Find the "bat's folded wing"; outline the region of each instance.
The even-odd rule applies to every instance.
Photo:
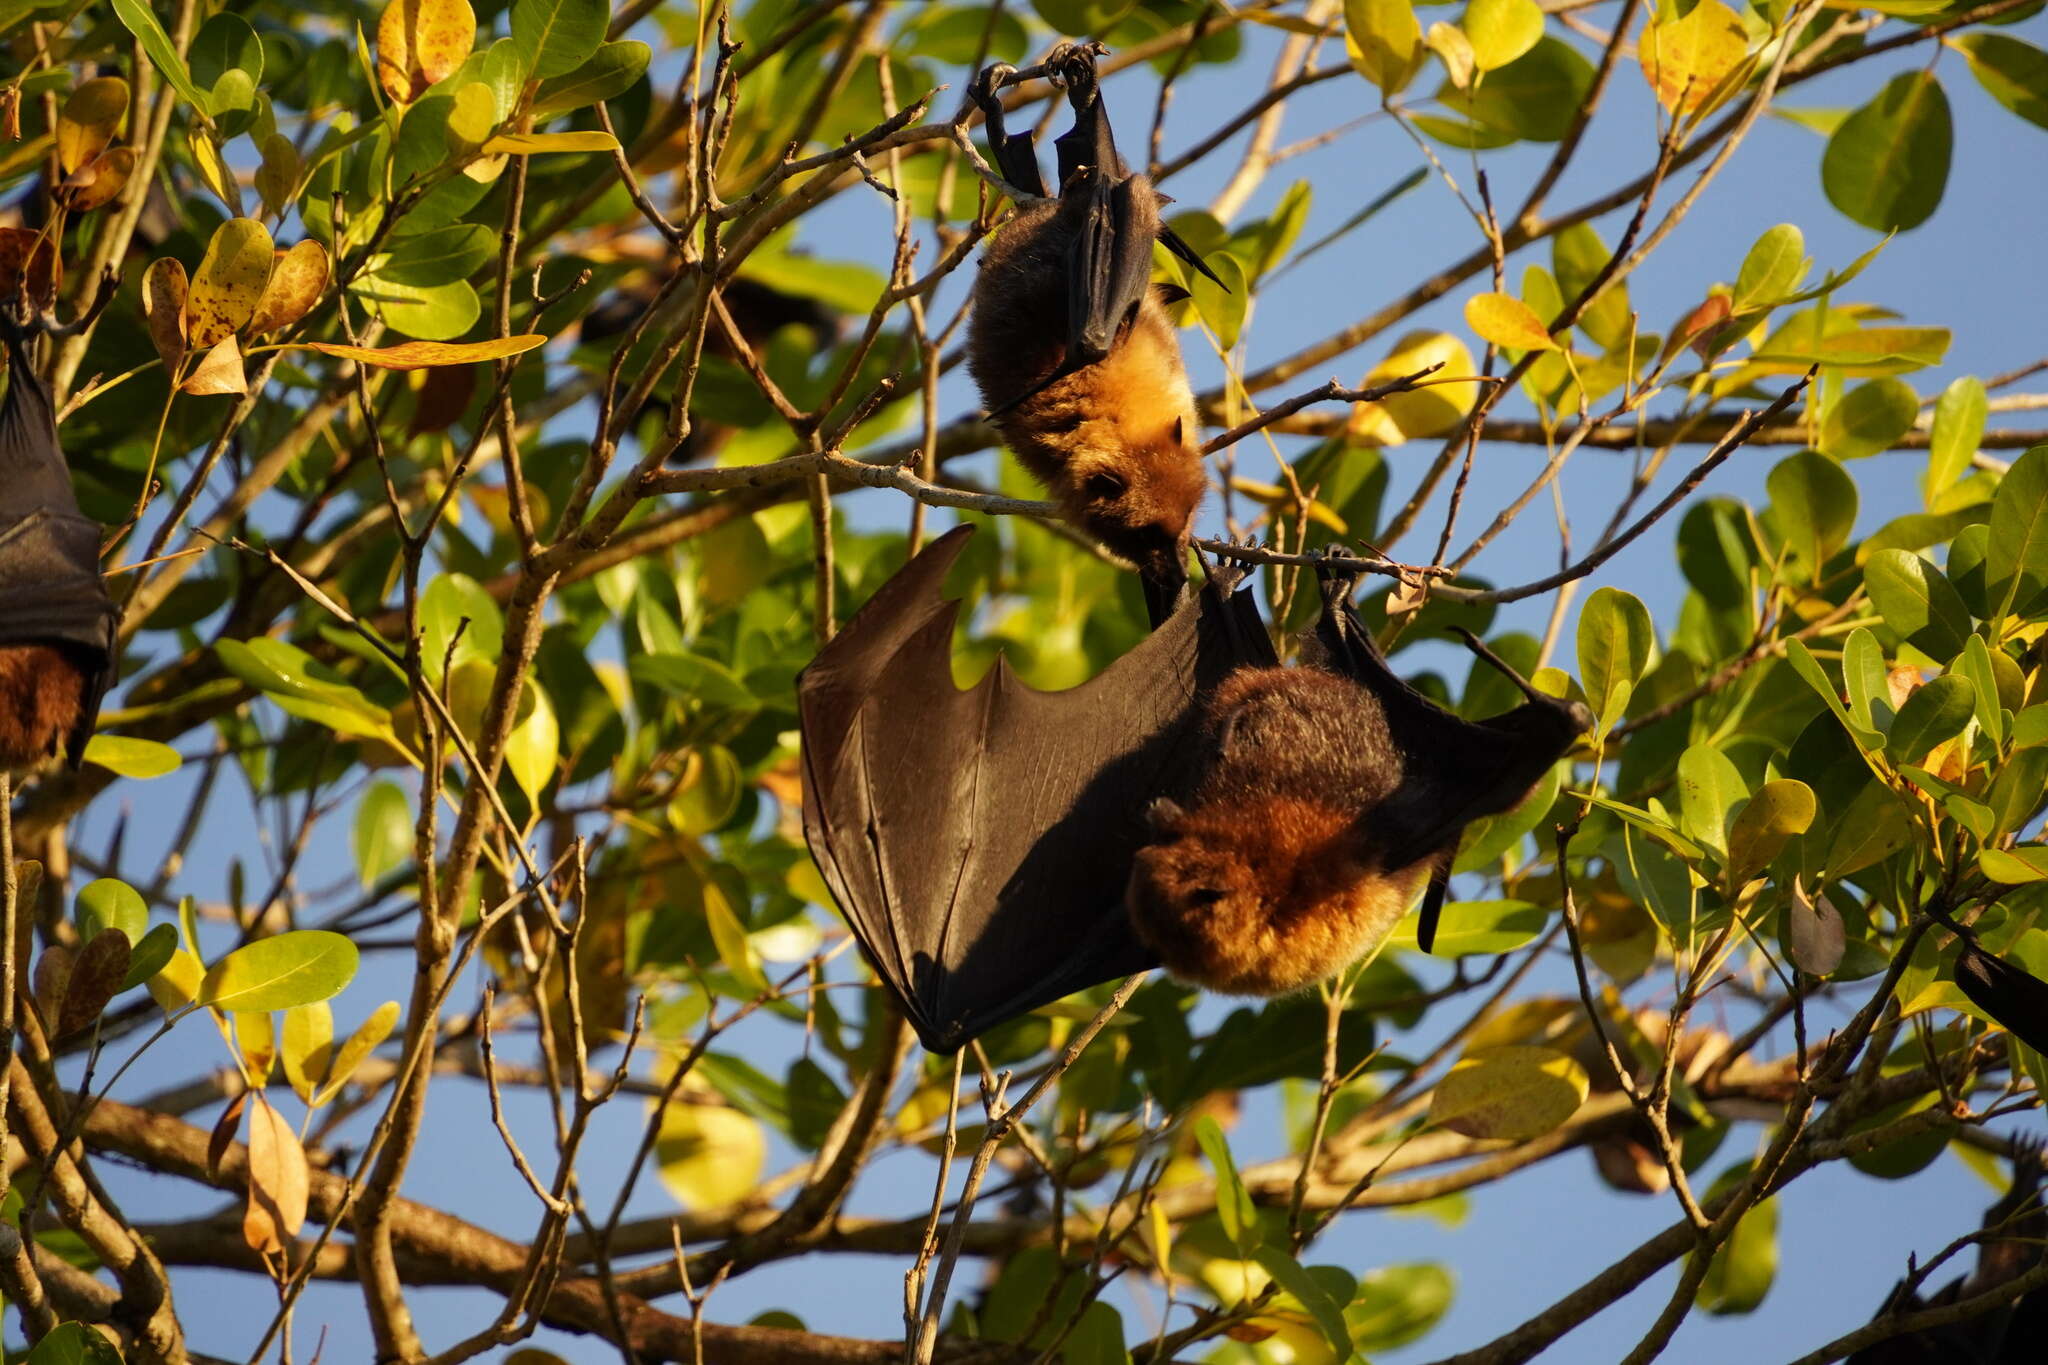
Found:
[[[1024,687],[1001,660],[978,685],[962,692],[951,680],[950,646],[958,604],[942,599],[939,586],[972,530],[963,527],[931,545],[882,588],[806,671],[799,683],[806,839],[843,914],[929,1049],[947,1052],[991,1027],[1094,984],[1156,964],[1130,929],[1121,901],[1150,801],[1185,789],[1195,764],[1195,700],[1265,639],[1246,603],[1194,595],[1152,635],[1088,684],[1051,694]]]

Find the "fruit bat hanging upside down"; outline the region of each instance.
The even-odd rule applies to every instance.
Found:
[[[1534,692],[1515,711],[1475,724],[1444,711],[1395,677],[1349,604],[1350,579],[1326,573],[1316,664],[1281,669],[1238,570],[1217,570],[1144,641],[1086,685],[1050,694],[1021,685],[1002,660],[971,690],[953,685],[949,650],[957,609],[939,590],[972,529],[959,528],[932,544],[879,590],[799,678],[806,840],[844,916],[928,1049],[947,1053],[992,1027],[1079,990],[1162,962],[1178,976],[1233,994],[1277,994],[1305,987],[1338,971],[1377,945],[1426,880],[1421,941],[1428,947],[1450,857],[1467,822],[1512,807],[1587,728],[1585,708]]]
[[[32,326],[18,320],[11,305],[0,301],[0,346],[7,359],[7,392],[0,404],[0,770],[33,767],[60,753],[76,766],[113,673],[117,614],[104,589],[99,570],[101,527],[81,515],[58,441],[49,391],[34,371],[27,344]]]
[[[1039,201],[1022,206],[988,242],[974,290],[967,361],[990,417],[1027,470],[1045,484],[1071,522],[1140,571],[1153,625],[1167,619],[1183,586],[1189,529],[1206,489],[1195,408],[1177,337],[1150,279],[1155,240],[1212,280],[1216,278],[1191,248],[1160,220],[1161,197],[1144,175],[1131,173],[1117,153],[1097,83],[1095,58],[1106,49],[1093,42],[1060,45],[1044,65],[1067,90],[1075,125],[1058,139],[1059,198],[1046,200],[1031,133],[1007,134],[998,90],[1016,73],[1009,66],[992,66],[978,75],[969,92],[984,113],[993,157],[1008,183]]]

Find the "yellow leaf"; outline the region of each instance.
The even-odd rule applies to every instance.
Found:
[[[1445,434],[1461,422],[1477,397],[1477,383],[1442,384],[1390,396],[1376,404],[1361,404],[1354,407],[1348,436],[1364,444],[1397,445],[1407,440]],[[1363,378],[1362,384],[1369,387],[1442,363],[1437,375],[1466,375],[1477,373],[1473,358],[1463,340],[1449,333],[1421,330],[1403,335],[1386,358]]]
[[[1476,66],[1474,49],[1465,32],[1454,25],[1439,21],[1431,24],[1425,36],[1426,45],[1438,55],[1445,68],[1447,77],[1454,88],[1461,90],[1469,88]]]
[[[1411,0],[1346,0],[1347,50],[1354,67],[1388,97],[1400,93],[1424,62],[1422,34]]]
[[[1463,28],[1469,38],[1476,63],[1481,71],[1491,71],[1507,65],[1531,50],[1543,35],[1544,14],[1534,0],[1470,0],[1463,19]]]
[[[406,370],[493,360],[519,354],[545,344],[548,338],[539,334],[524,334],[504,338],[465,343],[410,341],[379,349],[374,349],[331,343],[303,342],[296,345],[326,354],[388,369]]]
[[[454,106],[446,123],[449,138],[467,151],[480,147],[489,139],[498,122],[496,98],[490,86],[482,81],[474,81],[461,86],[454,94]]]
[[[247,394],[247,383],[241,354],[233,334],[223,338],[209,350],[197,367],[181,386],[183,392],[195,395]]]
[[[759,992],[767,989],[767,982],[754,953],[746,938],[743,925],[714,880],[707,878],[702,887],[704,906],[709,931],[724,966],[749,990]]]
[[[1583,1068],[1569,1055],[1550,1048],[1513,1045],[1473,1050],[1462,1057],[1439,1083],[1432,1098],[1431,1120],[1470,1138],[1527,1141],[1557,1129],[1575,1113],[1588,1094],[1588,1078]]]
[[[379,84],[394,102],[410,103],[430,86],[452,74],[470,54],[475,40],[476,20],[468,0],[389,0],[378,23],[376,73]]]
[[[265,1086],[277,1056],[276,1035],[271,1015],[266,1012],[237,1012],[231,1015],[237,1050],[245,1082],[251,1089],[260,1090]]]
[[[249,1189],[243,1228],[245,1243],[258,1253],[281,1254],[287,1239],[295,1237],[306,1219],[309,1191],[309,1171],[304,1151],[290,1125],[274,1110],[260,1093],[255,1093],[250,1109],[250,1132],[247,1158]]]
[[[566,131],[550,133],[524,133],[502,134],[492,137],[482,145],[486,154],[513,154],[522,155],[571,152],[606,152],[620,150],[620,145],[612,135],[599,131]]]
[[[295,1093],[308,1106],[324,1081],[333,1058],[333,1019],[330,1004],[322,1001],[293,1007],[285,1012],[281,1053],[284,1072]]]
[[[145,984],[149,992],[166,1011],[175,1011],[193,1003],[204,976],[204,968],[198,958],[184,948],[178,948],[160,971]]]
[[[1528,305],[1508,294],[1490,293],[1468,299],[1463,314],[1469,327],[1483,339],[1493,344],[1516,350],[1547,350],[1556,348],[1543,322]]]
[[[248,330],[252,337],[275,331],[297,322],[316,305],[328,285],[330,265],[326,250],[318,241],[307,239],[276,255],[270,276],[248,323]]]
[[[300,159],[296,148],[290,140],[279,134],[272,134],[260,140],[261,161],[254,175],[254,182],[266,212],[279,217],[288,209],[297,194],[301,170]]]
[[[333,1099],[349,1081],[361,1064],[391,1032],[399,1017],[400,1007],[396,1001],[387,1001],[369,1016],[350,1037],[335,1056],[332,1065],[311,1104],[315,1106],[323,1105]]]
[[[688,1210],[707,1210],[733,1204],[753,1190],[765,1162],[766,1144],[759,1124],[733,1109],[691,1103],[679,1096],[663,1112],[654,1151],[663,1186]]]
[[[1659,102],[1668,110],[1682,114],[1702,113],[1731,93],[1719,87],[1748,55],[1749,38],[1738,16],[1718,0],[1701,0],[1688,15],[1674,21],[1646,23],[1638,53],[1644,73]]]
[[[262,296],[272,270],[273,248],[271,236],[261,223],[249,218],[232,218],[215,230],[192,282],[186,308],[186,330],[190,346],[207,349],[241,329],[248,322]]]
[[[187,275],[183,264],[174,258],[162,258],[151,263],[144,275],[142,296],[147,327],[154,347],[167,370],[175,371],[186,353],[186,332],[185,313],[188,291]]]
[[[59,116],[56,137],[59,165],[64,175],[69,176],[88,164],[110,145],[126,115],[131,95],[126,81],[118,77],[102,76],[83,82],[67,100]]]
[[[227,167],[219,146],[204,128],[195,128],[191,130],[189,145],[193,166],[207,186],[229,209],[231,214],[239,216],[241,209],[240,193],[231,170]]]

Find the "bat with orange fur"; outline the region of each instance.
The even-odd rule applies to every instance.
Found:
[[[1206,710],[1204,775],[1188,800],[1159,802],[1151,816],[1155,838],[1135,856],[1125,899],[1137,933],[1177,976],[1224,992],[1261,995],[1283,994],[1331,976],[1377,945],[1422,891],[1417,940],[1429,952],[1459,839],[1469,822],[1514,807],[1592,724],[1585,706],[1541,694],[1471,635],[1467,647],[1516,683],[1528,700],[1503,715],[1474,723],[1437,706],[1394,673],[1350,603],[1353,579],[1323,569],[1323,608],[1314,643],[1321,658],[1306,667],[1241,669],[1212,695]]]
[[[98,572],[102,528],[81,515],[57,435],[49,391],[35,371],[26,346],[30,328],[0,304],[0,346],[7,358],[8,388],[0,409],[0,769],[31,768],[57,756],[78,763],[114,669],[116,614]]]
[[[1194,402],[1176,334],[1150,278],[1155,240],[1211,279],[1216,277],[1159,216],[1164,199],[1144,175],[1132,173],[1117,153],[1097,82],[1095,58],[1106,49],[1093,42],[1062,44],[1044,66],[1068,94],[1075,125],[1058,139],[1059,197],[1046,199],[1031,133],[1008,134],[998,91],[1016,72],[999,64],[980,73],[969,91],[984,113],[992,151],[1006,181],[1033,199],[1002,225],[985,249],[973,297],[967,347],[968,365],[991,419],[1026,469],[1050,490],[1069,521],[1140,572],[1153,625],[1170,615],[1183,585],[1190,526],[1206,491]]]

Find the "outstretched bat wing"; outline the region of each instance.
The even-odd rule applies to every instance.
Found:
[[[954,686],[949,655],[958,602],[943,600],[939,587],[972,531],[962,527],[933,543],[889,581],[806,670],[799,682],[806,839],[841,911],[928,1049],[945,1053],[998,1024],[1094,984],[1157,964],[1130,929],[1122,901],[1132,858],[1147,836],[1144,815],[1152,800],[1181,792],[1192,782],[1198,698],[1239,663],[1271,662],[1249,595],[1191,594],[1169,621],[1096,678],[1072,690],[1047,694],[1022,685],[1001,660],[973,689]]]
[[[102,528],[80,514],[59,442],[49,393],[36,375],[13,324],[0,323],[8,364],[8,390],[0,406],[0,647],[38,643],[67,645],[90,664],[79,726],[69,738],[69,758],[76,763],[114,669],[116,612],[106,593],[98,570]]]
[[[1430,862],[1431,876],[1420,917],[1418,939],[1426,952],[1431,945],[1459,835],[1471,821],[1512,808],[1588,727],[1584,707],[1525,689],[1530,700],[1504,715],[1476,723],[1436,705],[1394,672],[1350,602],[1351,580],[1325,574],[1323,611],[1316,630],[1323,665],[1346,675],[1372,691],[1381,704],[1390,737],[1402,764],[1397,790],[1366,816],[1371,842],[1386,855],[1390,867]]]

